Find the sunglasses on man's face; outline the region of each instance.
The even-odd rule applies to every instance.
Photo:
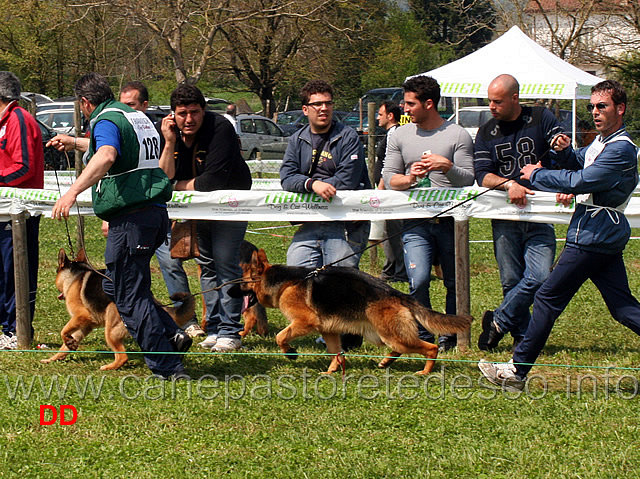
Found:
[[[597,109],[599,111],[605,110],[608,106],[607,104],[600,102],[601,103],[593,104],[588,104],[587,107],[586,107],[589,113],[593,112],[594,109]]]

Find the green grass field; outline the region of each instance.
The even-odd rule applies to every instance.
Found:
[[[39,363],[61,345],[59,332],[69,317],[53,283],[58,250],[68,245],[64,225],[44,218],[41,225],[40,270],[34,344],[45,344],[51,349],[28,352],[0,352],[0,477],[154,478],[159,477],[245,477],[250,478],[511,477],[639,477],[640,458],[636,447],[640,439],[638,367],[640,363],[640,339],[612,319],[593,284],[585,285],[558,321],[527,390],[520,394],[502,393],[481,380],[475,363],[482,357],[508,360],[512,341],[504,339],[500,351],[484,355],[474,347],[480,330],[479,320],[472,325],[472,349],[441,354],[433,374],[426,378],[412,374],[424,366],[424,358],[400,358],[389,371],[377,370],[376,363],[387,350],[367,345],[347,356],[346,375],[322,376],[330,360],[312,335],[296,342],[302,357],[292,362],[280,354],[273,337],[286,323],[278,311],[269,310],[271,334],[266,338],[249,335],[240,354],[208,354],[194,345],[184,361],[193,382],[170,383],[151,379],[140,355],[130,354],[130,362],[119,371],[101,372],[98,367],[111,361],[101,329],[94,332],[81,344],[81,352],[55,365]],[[471,305],[475,319],[502,300],[491,241],[471,243]],[[266,249],[272,262],[283,262],[292,228],[261,230],[273,224],[251,224],[247,239]],[[39,411],[42,404],[75,406],[78,416],[74,425],[39,425]],[[97,218],[87,218],[86,239],[89,257],[97,267],[103,266],[104,243]],[[625,253],[632,291],[640,291],[640,242],[632,240]],[[488,221],[471,220],[471,241],[491,240]],[[157,266],[153,263],[154,291],[161,302],[169,301]],[[444,309],[444,289],[441,281],[431,283],[435,309]],[[366,252],[361,268],[378,275],[382,260],[381,248],[375,265]],[[185,263],[195,292],[199,290],[194,262]],[[131,339],[127,346],[132,353],[140,350]],[[557,227],[557,236],[563,238],[566,227]]]

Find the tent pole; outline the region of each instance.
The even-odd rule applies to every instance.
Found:
[[[574,149],[577,148],[577,118],[577,87],[575,92],[574,97],[572,101],[572,128],[573,132],[572,139],[572,145]]]
[[[459,109],[459,97],[455,97],[455,110],[456,124],[458,124],[460,123],[459,118],[459,113],[458,115]]]

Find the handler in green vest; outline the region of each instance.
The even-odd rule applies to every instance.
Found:
[[[154,300],[151,291],[150,260],[156,249],[166,238],[169,224],[166,202],[171,199],[172,189],[169,179],[159,166],[160,140],[154,125],[145,115],[117,101],[104,76],[94,73],[88,73],[79,79],[74,88],[74,93],[86,118],[90,118],[91,134],[85,169],[64,195],[54,205],[52,215],[55,219],[67,218],[78,194],[92,185],[93,206],[96,215],[109,223],[105,259],[108,279],[103,282],[105,292],[112,297],[127,328],[144,352],[185,352],[191,345],[191,339]],[[179,355],[147,354],[144,359],[153,373],[167,379],[188,379]]]

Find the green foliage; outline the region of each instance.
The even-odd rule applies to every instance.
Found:
[[[410,0],[409,4],[416,17],[424,26],[432,42],[452,45],[459,57],[466,55],[489,43],[492,37],[496,21],[496,13],[491,0]]]
[[[380,27],[380,42],[372,55],[368,57],[366,62],[368,66],[362,76],[362,87],[363,91],[382,86],[400,86],[408,76],[414,75],[437,67],[446,63],[453,58],[453,49],[442,44],[434,44],[430,39],[426,29],[411,13],[398,10],[394,10]]]
[[[618,79],[624,86],[627,92],[628,100],[627,111],[625,115],[625,122],[629,131],[630,131],[636,140],[640,139],[640,53],[632,52],[619,60],[613,67],[618,74]]]

